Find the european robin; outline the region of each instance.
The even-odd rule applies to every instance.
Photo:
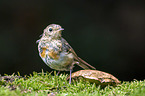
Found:
[[[47,65],[51,68],[59,71],[70,71],[70,78],[69,83],[71,83],[71,73],[74,66],[74,64],[76,64],[83,68],[84,69],[91,69],[89,68],[95,69],[95,68],[83,60],[79,57],[77,55],[73,49],[68,43],[62,36],[62,34],[61,36],[63,30],[65,30],[59,25],[55,24],[51,24],[45,28],[41,38],[38,41],[37,39],[38,47],[39,54],[42,59],[45,63]]]

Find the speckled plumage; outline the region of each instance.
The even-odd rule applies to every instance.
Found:
[[[54,24],[52,24],[50,25],[45,28],[41,38],[38,41],[37,39],[38,47],[39,54],[42,59],[50,68],[61,71],[70,71],[70,75],[71,73],[71,71],[74,66],[72,65],[76,64],[85,69],[89,69],[90,66],[91,68],[95,69],[94,67],[90,65],[80,58],[79,58],[72,48],[67,42],[61,35],[61,31],[64,30],[60,25]]]
[[[61,47],[65,45],[63,44],[62,44],[61,40],[50,40],[52,41],[47,40],[45,41],[43,37],[40,41],[38,46],[39,54],[42,59],[50,68],[55,69],[61,71],[70,71],[68,70],[72,69],[73,65],[72,65],[74,61],[74,57],[72,53],[69,53],[64,49]],[[44,53],[45,55],[42,54]]]

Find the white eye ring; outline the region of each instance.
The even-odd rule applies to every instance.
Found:
[[[54,30],[51,28],[49,28],[50,33],[52,31]]]

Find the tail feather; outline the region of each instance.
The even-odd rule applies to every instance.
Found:
[[[89,64],[85,61],[79,57],[78,58],[83,65],[86,65],[90,67],[91,68],[96,70],[96,68]]]
[[[78,57],[81,63],[82,63],[90,67],[91,68],[96,70],[96,68],[89,64],[85,61],[79,57]]]
[[[90,69],[95,69],[96,71],[96,68],[92,66],[79,57],[76,57],[78,58],[74,58],[80,63],[76,63],[76,64],[84,69],[89,69],[92,68]],[[89,68],[89,67],[90,67],[91,68]]]
[[[86,70],[91,69],[82,63],[79,62],[77,63],[76,64]]]

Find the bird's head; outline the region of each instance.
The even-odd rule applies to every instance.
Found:
[[[61,37],[61,33],[63,29],[64,30],[60,25],[55,24],[51,24],[47,26],[44,30],[44,32],[42,36],[43,36],[53,39],[57,39]]]

